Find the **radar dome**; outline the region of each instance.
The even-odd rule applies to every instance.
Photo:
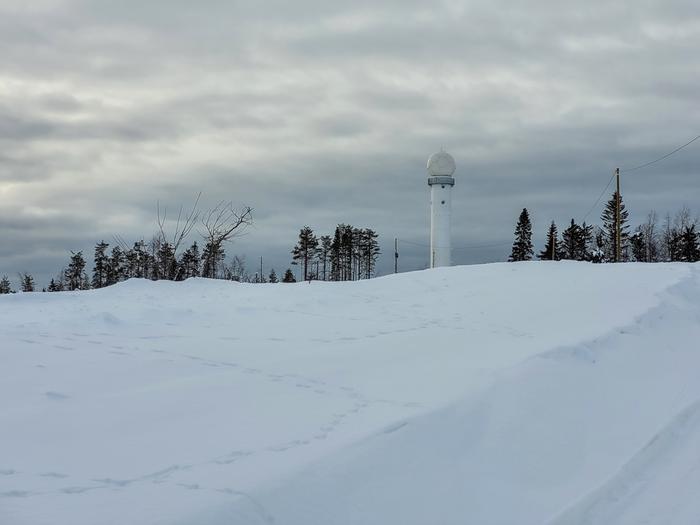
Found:
[[[456,169],[456,164],[454,158],[448,153],[442,150],[430,156],[427,163],[427,169],[429,176],[452,176]]]

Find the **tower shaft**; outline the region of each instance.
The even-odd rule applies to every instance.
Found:
[[[431,188],[431,222],[430,267],[433,268],[447,266],[451,266],[451,194],[455,179],[451,176],[433,176],[428,178],[428,183]]]

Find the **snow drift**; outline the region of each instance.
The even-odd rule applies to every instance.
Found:
[[[700,517],[700,349],[700,272],[692,265],[592,265],[581,263],[520,263],[451,268],[397,275],[358,283],[302,283],[295,285],[250,285],[194,279],[183,283],[132,281],[92,292],[8,295],[0,298],[0,523],[9,525],[178,524],[503,524],[696,523]]]

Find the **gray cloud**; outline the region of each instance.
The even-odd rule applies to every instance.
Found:
[[[454,242],[458,247],[508,242],[521,207],[531,208],[538,243],[549,221],[582,218],[616,167],[638,164],[664,153],[698,133],[700,68],[695,67],[700,34],[700,4],[690,0],[639,2],[469,1],[356,1],[351,4],[317,0],[255,2],[109,1],[38,0],[29,4],[7,0],[0,11],[0,273],[35,272],[42,283],[65,263],[70,250],[90,250],[95,241],[118,234],[128,239],[148,238],[154,230],[156,201],[173,209],[203,191],[203,207],[225,199],[255,208],[256,226],[227,250],[285,269],[298,228],[306,224],[326,234],[340,221],[376,228],[382,236],[382,272],[393,267],[393,237],[402,238],[401,268],[416,269],[427,263],[426,249],[410,243],[427,244],[428,195],[424,167],[427,155],[445,145],[457,159]],[[662,212],[698,203],[698,148],[689,148],[666,162],[623,178],[624,197],[636,222],[653,207]],[[462,263],[505,259],[509,247],[455,250],[455,259]]]

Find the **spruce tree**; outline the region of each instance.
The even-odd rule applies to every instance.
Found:
[[[106,253],[106,249],[108,248],[109,244],[101,240],[95,247],[92,283],[92,288],[101,288],[108,285],[109,263],[109,259]]]
[[[202,257],[201,276],[208,278],[219,278],[219,270],[225,258],[225,254],[223,246],[215,243],[207,242],[202,253]]]
[[[3,275],[2,279],[0,279],[0,294],[8,294],[12,293],[11,284],[7,276]]]
[[[158,245],[156,255],[158,278],[168,280],[174,280],[177,272],[177,264],[174,247],[171,243],[161,241]]]
[[[695,230],[695,224],[691,224],[690,226],[686,226],[680,234],[679,237],[679,252],[680,256],[679,260],[686,262],[696,262],[700,260],[700,246],[698,240],[698,234]]]
[[[574,219],[571,219],[570,226],[562,232],[561,251],[561,259],[572,260],[584,260],[585,253],[581,252],[583,232],[582,227],[575,223]]]
[[[580,235],[578,239],[578,244],[576,250],[577,256],[577,260],[586,261],[591,261],[593,257],[590,248],[594,241],[594,225],[587,225],[584,220],[580,228]]]
[[[20,284],[22,292],[35,292],[35,283],[34,279],[32,275],[28,273],[21,273],[20,276]]]
[[[509,260],[511,262],[526,261],[531,260],[533,255],[532,234],[532,227],[529,214],[526,208],[523,208],[516,225],[515,234],[515,240],[513,244],[512,251]]]
[[[645,262],[646,256],[646,245],[643,232],[641,226],[636,229],[634,233],[630,236],[629,241],[633,257],[635,261],[640,262]]]
[[[198,277],[200,273],[200,256],[197,242],[194,242],[191,247],[184,251],[179,263],[178,276],[178,280],[182,280],[194,277]]]
[[[552,221],[547,234],[546,244],[544,250],[537,255],[540,260],[560,260],[560,253],[561,251],[560,242],[558,238],[558,233],[556,225],[554,221]]]
[[[294,283],[297,281],[296,280],[292,271],[289,267],[285,272],[282,282],[285,283]]]
[[[310,227],[306,226],[300,230],[297,244],[292,251],[293,264],[301,264],[303,279],[306,280],[309,278],[309,273],[310,265],[316,256],[318,247],[318,240]]]
[[[621,253],[617,254],[617,245],[616,241],[617,237],[616,225],[617,209],[617,192],[614,192],[612,197],[606,204],[601,217],[603,224],[606,257],[611,261],[622,261],[626,259],[626,254],[629,243],[629,226],[628,222],[629,214],[620,195],[620,232],[621,230],[620,241]]]
[[[47,289],[48,292],[56,292],[61,291],[63,290],[63,286],[61,282],[57,281],[53,278],[52,278],[49,285]]]
[[[122,249],[118,246],[115,246],[112,250],[109,260],[107,285],[112,285],[125,279],[128,272],[126,259],[126,255]]]
[[[123,253],[123,259],[121,271],[121,275],[123,279],[138,278],[148,278],[150,270],[149,265],[149,255],[147,252],[145,241],[141,240],[134,243],[132,248]]]
[[[84,271],[86,264],[81,251],[77,252],[78,253],[71,252],[71,256],[69,265],[65,272],[64,277],[66,289],[70,291],[89,288],[89,282],[87,280],[87,276]],[[85,286],[86,281],[88,282],[88,287]]]
[[[268,278],[268,282],[271,283],[279,283],[278,278],[274,269],[275,268],[272,268]]]

